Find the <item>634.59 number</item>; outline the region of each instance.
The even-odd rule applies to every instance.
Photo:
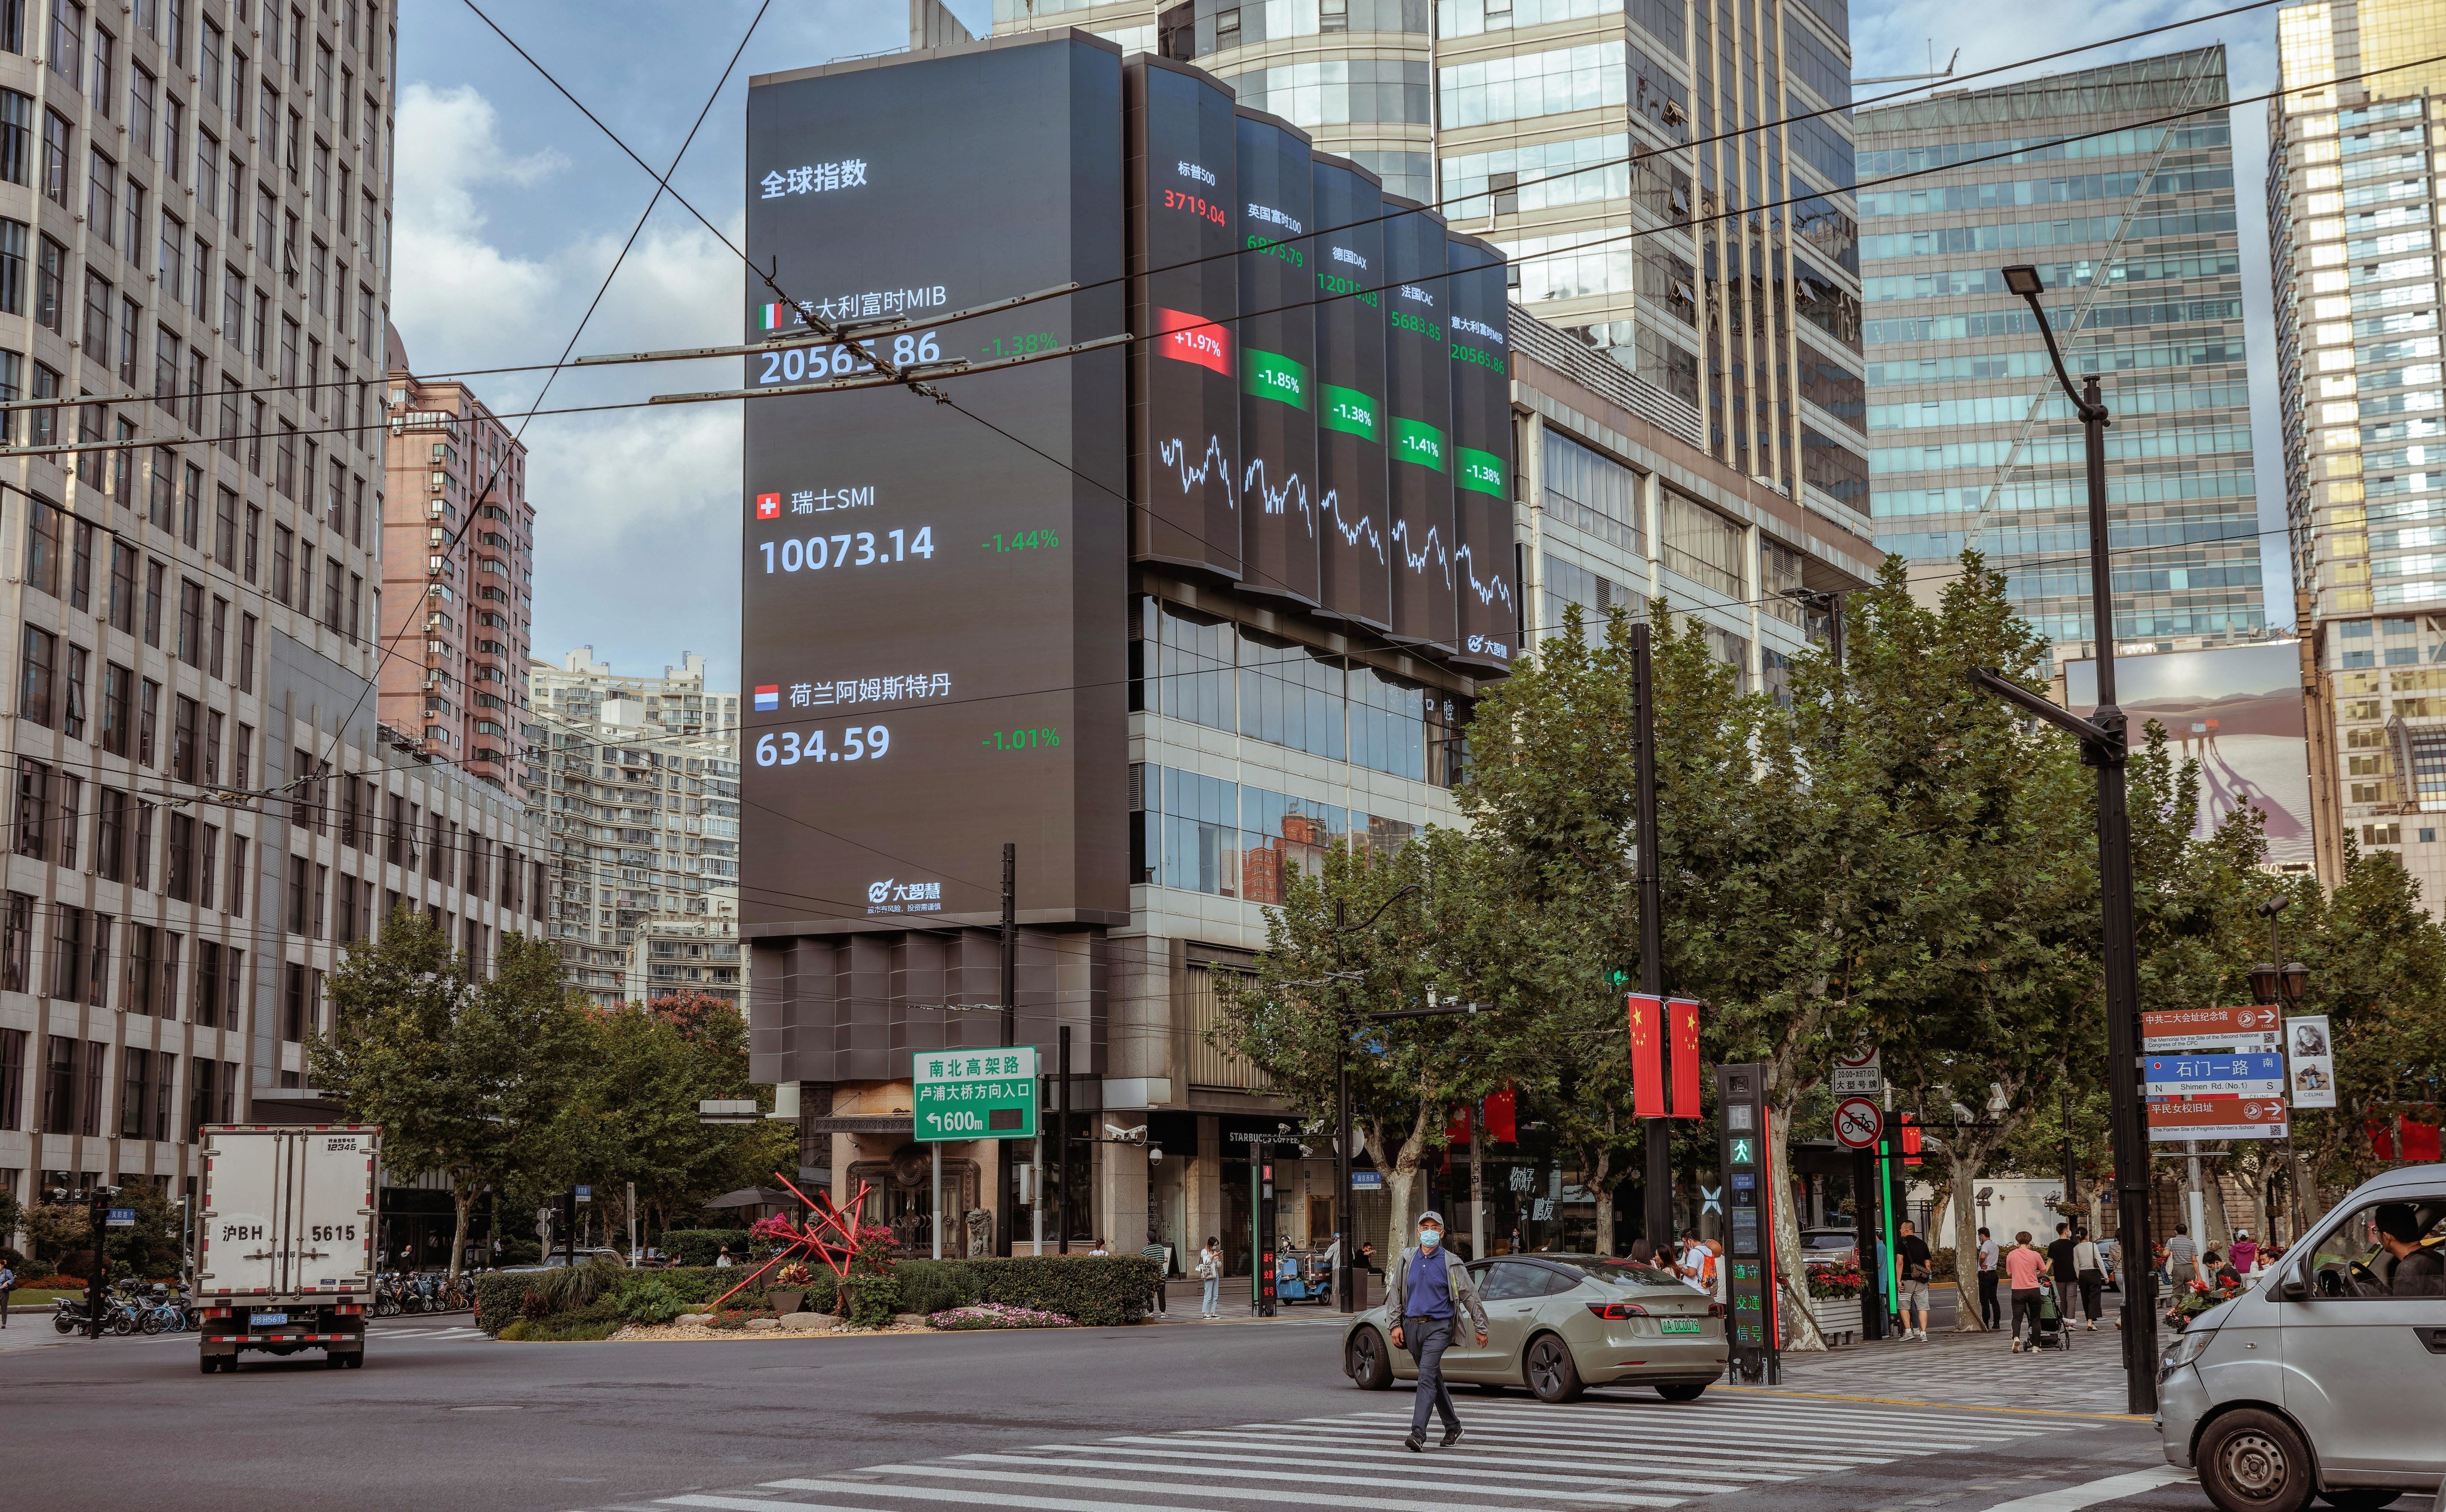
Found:
[[[803,738],[793,730],[760,737],[754,752],[759,766],[792,766],[804,762],[832,762],[880,759],[888,751],[891,737],[888,727],[879,724],[866,727],[851,727],[838,732],[839,747],[829,747],[826,730],[811,730]]]

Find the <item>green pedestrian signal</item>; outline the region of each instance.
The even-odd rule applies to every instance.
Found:
[[[1755,1163],[1753,1141],[1749,1136],[1735,1136],[1729,1142],[1729,1163],[1735,1165],[1750,1165]]]

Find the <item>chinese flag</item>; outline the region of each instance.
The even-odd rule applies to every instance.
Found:
[[[1496,1141],[1516,1142],[1516,1101],[1515,1090],[1508,1086],[1486,1097],[1482,1103],[1482,1116],[1489,1138]]]
[[[1671,1049],[1671,1118],[1701,1118],[1701,1090],[1699,1002],[1689,999],[1671,999],[1665,1004]]]
[[[1628,1029],[1634,1084],[1634,1116],[1643,1119],[1666,1117],[1661,1016],[1663,1005],[1659,998],[1631,994],[1628,998]]]
[[[2400,1120],[2400,1135],[2401,1158],[2406,1161],[2436,1162],[2440,1160],[2440,1130],[2437,1125],[2419,1122],[2407,1115]]]

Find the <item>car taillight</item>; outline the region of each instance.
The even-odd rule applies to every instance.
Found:
[[[1729,1316],[1729,1310],[1725,1303],[1714,1302],[1708,1306],[1708,1316],[1716,1318],[1722,1318]]]
[[[1641,1304],[1623,1302],[1605,1303],[1588,1303],[1588,1308],[1595,1316],[1607,1320],[1627,1320],[1630,1318],[1650,1316]]]

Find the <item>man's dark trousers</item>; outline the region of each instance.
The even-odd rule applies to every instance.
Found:
[[[1457,1431],[1461,1428],[1451,1394],[1441,1373],[1441,1358],[1453,1340],[1456,1319],[1451,1317],[1435,1318],[1410,1317],[1403,1319],[1405,1344],[1418,1365],[1418,1388],[1414,1402],[1412,1436],[1423,1438],[1428,1429],[1431,1407],[1439,1413],[1447,1429]]]
[[[1999,1272],[1990,1269],[1978,1272],[1979,1299],[1982,1321],[1990,1330],[2000,1329],[2002,1325],[1999,1297]]]

